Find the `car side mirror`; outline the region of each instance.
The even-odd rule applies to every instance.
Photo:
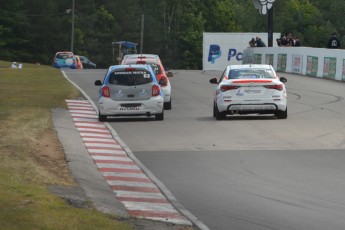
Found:
[[[284,83],[288,82],[287,81],[287,78],[283,77],[280,77],[280,81]]]
[[[96,86],[102,86],[102,84],[101,80],[96,80],[95,83]]]
[[[168,78],[173,77],[173,73],[171,72],[167,72],[167,77],[170,77]]]
[[[209,82],[212,84],[218,84],[218,82],[217,78],[212,78],[212,80],[211,78]]]

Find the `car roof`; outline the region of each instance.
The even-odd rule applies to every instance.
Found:
[[[140,58],[152,58],[156,59],[160,61],[160,57],[156,54],[127,54],[129,55],[125,55],[123,59],[126,60],[124,59]]]
[[[162,64],[155,58],[143,58],[139,57],[137,58],[129,58],[124,60],[124,62],[129,62],[131,64],[136,64],[136,62],[141,61],[146,61],[144,62],[149,63]]]
[[[67,54],[73,54],[73,52],[67,51],[58,51],[60,52],[56,52],[56,54],[66,53]]]

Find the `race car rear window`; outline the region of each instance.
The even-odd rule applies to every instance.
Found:
[[[251,68],[247,69],[234,69],[230,70],[229,77],[229,79],[251,79],[270,78],[275,78],[275,76],[273,72],[269,69],[256,69]]]
[[[110,74],[109,79],[109,84],[127,86],[131,86],[147,84],[153,82],[153,79],[149,71],[145,70],[115,70]]]
[[[145,59],[143,60],[128,60],[127,59],[126,64],[133,64],[146,65],[150,65],[152,69],[155,74],[155,75],[163,73],[162,72],[162,71],[159,65],[155,63],[151,62],[148,61],[148,63]]]
[[[56,58],[63,59],[72,58],[72,54],[68,53],[58,53],[56,56]]]

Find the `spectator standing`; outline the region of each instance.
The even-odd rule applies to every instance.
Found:
[[[336,32],[333,32],[331,38],[330,37],[328,43],[327,48],[333,49],[337,49],[340,48],[341,45],[340,40],[338,37]]]
[[[14,62],[11,64],[11,68],[17,69],[17,64],[18,63]]]
[[[256,46],[256,42],[254,38],[252,38],[249,42],[250,47],[255,47]]]
[[[280,38],[278,39],[277,40],[277,45],[279,46],[283,46],[281,47],[287,46],[288,42],[285,35],[282,34]]]
[[[294,37],[294,46],[301,46],[301,43],[298,37]]]
[[[293,37],[292,33],[288,33],[287,37],[286,35],[287,41],[287,45],[285,46],[293,47],[291,46],[295,46],[295,41]]]
[[[262,41],[260,37],[256,37],[256,47],[266,47],[265,43]]]

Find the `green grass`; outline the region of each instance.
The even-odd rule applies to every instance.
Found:
[[[0,62],[0,67],[8,66],[0,69],[0,223],[1,229],[60,229],[91,229],[131,229],[130,225],[117,220],[115,216],[102,213],[92,208],[88,209],[77,208],[67,204],[63,199],[50,193],[47,187],[52,184],[56,185],[75,186],[73,179],[59,176],[49,170],[33,157],[38,150],[45,146],[40,146],[42,138],[49,133],[55,135],[52,123],[50,109],[60,107],[66,107],[65,99],[74,99],[80,97],[80,93],[63,77],[60,71],[49,66],[41,66],[24,64],[22,69],[9,69],[10,62]]]

